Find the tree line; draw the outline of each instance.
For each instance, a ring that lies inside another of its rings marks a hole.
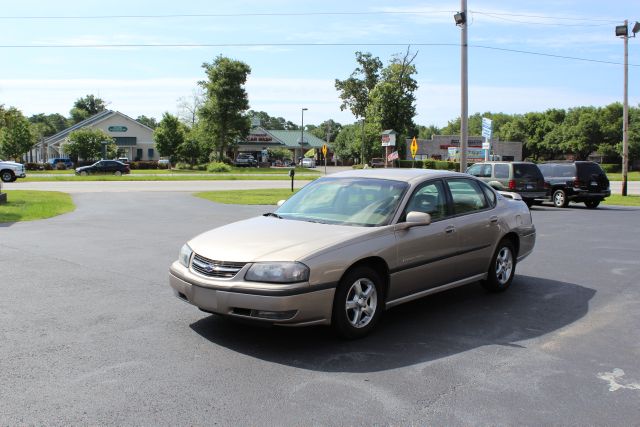
[[[370,53],[355,52],[356,69],[346,79],[335,79],[335,87],[341,101],[340,110],[348,110],[357,118],[354,123],[344,125],[329,119],[317,125],[307,123],[304,130],[330,142],[331,150],[341,159],[358,163],[383,155],[379,137],[383,130],[392,129],[399,133],[397,149],[404,153],[405,138],[429,139],[434,135],[455,135],[460,133],[460,118],[450,121],[444,127],[416,125],[414,121],[416,114],[417,68],[412,64],[417,54],[407,49],[405,53],[392,56],[386,64]],[[270,116],[267,112],[251,110],[244,85],[251,71],[250,65],[219,55],[210,63],[202,63],[205,77],[189,97],[180,98],[178,115],[164,113],[160,121],[143,115],[135,119],[153,129],[157,149],[161,156],[194,164],[229,160],[237,149],[237,143],[248,135],[253,119],[259,119],[265,129],[300,130],[298,125],[281,117]],[[577,159],[586,159],[590,153],[597,151],[614,162],[620,160],[622,135],[622,105],[618,102],[603,107],[585,106],[567,109],[552,109],[522,114],[477,113],[469,117],[469,135],[481,135],[481,118],[486,117],[493,120],[493,136],[502,140],[523,142],[523,157],[535,160],[555,159],[572,153]],[[60,114],[37,114],[27,118],[16,108],[0,106],[0,157],[19,159],[39,141],[106,109],[105,101],[91,94],[76,100],[67,117]],[[86,130],[71,132],[65,150],[68,154],[85,159],[97,158],[106,147],[108,157],[117,155],[117,148],[110,137],[100,130]],[[640,158],[640,108],[631,106],[629,135],[631,160]]]

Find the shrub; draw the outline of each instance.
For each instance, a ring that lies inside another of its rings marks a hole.
[[[423,168],[423,161],[421,160],[414,160],[416,161],[410,160],[399,160],[400,168],[413,168],[411,167],[418,168]]]
[[[364,167],[364,165],[360,164],[356,164],[352,165],[352,168],[355,169],[363,169]]]
[[[67,168],[65,164],[61,162],[59,163],[57,163],[55,167],[56,170],[66,170]]]
[[[620,164],[614,164],[608,163],[610,164],[603,164],[605,163],[601,164],[600,165],[604,172],[609,173],[620,173],[622,169],[622,165]]]
[[[130,169],[150,170],[154,169],[158,169],[158,166],[157,161],[135,161],[129,163]]]
[[[218,173],[222,173],[231,172],[231,169],[232,170],[230,166],[222,162],[212,162],[214,163],[210,163],[207,167],[207,171],[209,172]]]
[[[30,171],[43,170],[51,170],[51,165],[48,163],[41,163],[27,162],[29,163],[25,163],[25,169]]]

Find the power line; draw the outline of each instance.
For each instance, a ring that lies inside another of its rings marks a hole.
[[[274,17],[281,16],[285,17],[290,16],[342,16],[365,15],[421,15],[451,13],[455,13],[455,11],[449,10],[439,10],[437,11],[364,11],[342,12],[265,12],[229,13],[176,14],[159,14],[137,15],[65,15],[51,16],[37,15],[29,16],[25,15],[21,16],[0,16],[1,20],[64,20],[89,19],[93,20],[100,19],[160,19],[183,18],[199,18],[222,17]]]
[[[560,20],[577,21],[590,22],[613,23],[618,23],[623,20],[614,20],[602,19],[579,17],[567,16],[563,16],[528,14],[502,13],[504,12],[487,12],[476,10],[470,10],[471,13],[484,14],[484,15],[497,16],[519,17],[532,18],[544,19],[553,20]]]
[[[469,47],[491,50],[510,52],[540,56],[550,57],[554,58],[571,60],[606,64],[617,65],[625,65],[621,62],[609,61],[578,57],[561,55],[545,53],[541,52],[529,51],[515,49],[495,47],[490,46],[478,45],[469,45]],[[630,66],[638,67],[640,64],[627,64]]]
[[[601,22],[599,23],[586,24],[582,23],[578,24],[551,22],[541,22],[529,21],[518,19],[513,19],[509,16],[528,16],[526,15],[521,15],[507,14],[505,15],[510,17],[505,17],[504,14],[500,14],[483,12],[470,12],[473,14],[482,15],[510,22],[522,24],[533,25],[551,26],[572,27],[598,27],[611,25],[619,21],[606,21],[600,20],[588,21],[586,22]],[[532,15],[527,17],[554,20],[559,20],[570,19],[572,18],[552,17],[545,17]],[[587,21],[581,19],[574,19],[577,21]]]

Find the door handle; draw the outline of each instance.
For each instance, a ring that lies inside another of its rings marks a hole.
[[[454,232],[455,232],[455,226],[449,226],[447,227],[446,227],[444,231],[446,232],[444,233],[450,234]]]
[[[497,223],[498,221],[498,216],[491,216],[493,217],[489,217],[491,218],[489,219],[491,223]]]

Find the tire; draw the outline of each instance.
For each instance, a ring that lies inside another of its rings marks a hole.
[[[513,243],[507,239],[503,239],[499,243],[493,256],[491,262],[488,272],[487,279],[481,282],[483,287],[490,292],[501,292],[506,290],[511,284],[515,273],[516,261],[516,257]]]
[[[567,198],[567,196],[564,190],[559,189],[555,191],[554,190],[552,197],[552,202],[556,207],[563,208],[567,207],[569,202]]]
[[[584,202],[586,207],[589,209],[594,209],[598,207],[601,201],[599,200],[589,200]]]
[[[116,171],[115,170],[114,175],[120,177],[118,176],[122,176],[122,172],[120,171]]]
[[[362,338],[373,330],[380,318],[384,305],[382,287],[383,282],[378,273],[370,267],[362,266],[349,271],[341,280],[334,298],[332,318],[332,325],[338,334],[344,338],[353,339]]]
[[[89,174],[85,171],[81,171],[83,172],[80,172],[80,176],[86,176]]]
[[[0,179],[4,182],[13,182],[15,179],[13,172],[9,170],[4,170],[6,171],[2,171],[0,175]]]
[[[527,207],[531,208],[534,203],[534,200],[532,199],[523,199],[523,200],[527,206]]]

